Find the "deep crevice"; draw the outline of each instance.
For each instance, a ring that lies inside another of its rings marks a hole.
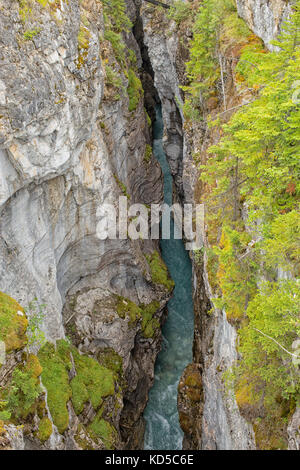
[[[148,52],[148,48],[145,44],[144,39],[144,32],[142,19],[140,15],[140,6],[136,4],[136,20],[133,27],[133,34],[136,40],[140,50],[142,61],[142,66],[139,71],[142,84],[144,92],[144,102],[146,110],[150,117],[152,122],[154,122],[156,113],[155,112],[156,105],[160,103],[159,95],[154,85],[154,73]]]

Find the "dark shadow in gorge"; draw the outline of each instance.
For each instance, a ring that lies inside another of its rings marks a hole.
[[[144,35],[143,21],[140,14],[141,0],[135,0],[136,12],[136,19],[133,28],[133,33],[138,44],[142,59],[142,66],[139,71],[144,91],[144,99],[145,107],[153,123],[156,118],[156,109],[157,105],[161,105],[164,111],[165,129],[167,137],[164,148],[170,167],[171,173],[174,181],[176,192],[175,199],[183,203],[184,197],[183,182],[182,178],[183,174],[183,123],[180,111],[174,92],[171,88],[167,90],[162,90],[163,96],[160,97],[154,83],[155,73],[150,59],[147,45],[145,44]]]
[[[136,5],[136,20],[133,27],[133,34],[136,40],[139,47],[142,59],[142,67],[139,71],[144,91],[144,101],[146,110],[150,117],[152,122],[154,122],[156,113],[155,109],[156,105],[160,103],[160,100],[156,89],[154,85],[154,73],[148,52],[148,48],[144,42],[144,35],[143,24],[142,19],[140,15],[140,6]]]

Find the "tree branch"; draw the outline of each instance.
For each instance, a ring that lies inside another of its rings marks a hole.
[[[298,358],[300,358],[300,355],[295,354],[290,352],[281,345],[280,343],[270,336],[264,333],[258,329],[253,327],[253,329],[257,331],[263,335],[264,336],[270,339],[274,342],[282,349],[287,353],[292,356]]]

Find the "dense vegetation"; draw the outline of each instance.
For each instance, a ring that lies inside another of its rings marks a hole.
[[[207,204],[208,242],[206,249],[210,281],[216,295],[215,306],[225,310],[228,318],[239,330],[238,348],[242,358],[233,370],[225,375],[232,381],[240,408],[254,424],[258,445],[263,448],[280,448],[286,445],[282,429],[299,401],[300,386],[296,345],[295,341],[300,335],[299,247],[300,243],[299,197],[300,109],[296,91],[300,76],[300,1],[295,2],[293,16],[285,25],[281,34],[274,43],[277,47],[275,52],[268,52],[238,17],[233,0],[204,0],[200,6],[193,25],[194,35],[190,45],[190,59],[187,65],[188,85],[184,87],[186,98],[184,110],[187,122],[208,124],[213,141],[218,134],[222,138],[208,149],[206,161],[200,155],[203,202]],[[227,113],[229,67],[234,68],[234,81],[237,91],[248,98],[237,104],[233,112]],[[212,113],[208,105],[212,97],[219,103]],[[176,21],[181,13],[183,22],[187,16],[177,9]],[[232,38],[237,48],[230,49]]]

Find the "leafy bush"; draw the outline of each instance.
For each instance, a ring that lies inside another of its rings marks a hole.
[[[12,379],[9,385],[6,397],[7,401],[7,408],[12,415],[18,418],[25,418],[32,410],[32,408],[40,394],[41,390],[39,383],[39,377],[42,371],[42,369],[36,356],[31,355],[28,359],[26,366],[18,366],[13,370]]]
[[[112,28],[117,32],[128,31],[132,28],[132,24],[126,14],[126,5],[124,0],[102,0],[104,7],[104,16],[107,25],[110,20]]]
[[[181,0],[176,0],[171,6],[171,7],[168,13],[168,17],[176,22],[177,24],[178,25],[188,19],[191,14],[192,14],[191,7],[189,3],[186,3]]]
[[[133,69],[130,68],[128,72],[128,86],[127,91],[129,98],[129,108],[128,108],[130,112],[135,111],[140,101],[143,91],[142,85],[140,80]]]
[[[28,322],[23,308],[13,299],[0,291],[0,340],[5,341],[6,353],[23,348],[26,344],[28,340],[26,333]]]
[[[240,406],[263,405],[265,414],[259,425],[252,416],[260,448],[281,447],[285,416],[279,414],[282,404],[289,404],[289,411],[299,398],[299,379],[292,355],[292,343],[299,335],[299,236],[300,232],[298,198],[299,193],[300,109],[293,99],[294,85],[299,80],[300,58],[300,0],[294,6],[294,12],[275,44],[279,50],[268,53],[255,41],[243,49],[236,69],[237,77],[242,86],[252,89],[252,100],[238,110],[221,131],[221,142],[209,149],[210,158],[206,164],[201,166],[203,182],[210,186],[209,202],[210,206],[209,224],[214,225],[216,217],[223,237],[215,243],[214,252],[218,258],[217,280],[221,293],[215,305],[225,309],[228,319],[239,319],[239,350],[242,357],[234,371],[237,379],[236,393]],[[242,216],[241,205],[247,208],[247,231]],[[281,280],[280,271],[290,280]],[[277,422],[273,432],[271,428],[272,420]],[[262,435],[268,435],[268,444]]]
[[[104,38],[110,42],[112,46],[116,59],[119,63],[120,65],[124,65],[125,63],[125,45],[123,41],[122,37],[120,33],[117,33],[112,30],[106,30],[104,34]]]

